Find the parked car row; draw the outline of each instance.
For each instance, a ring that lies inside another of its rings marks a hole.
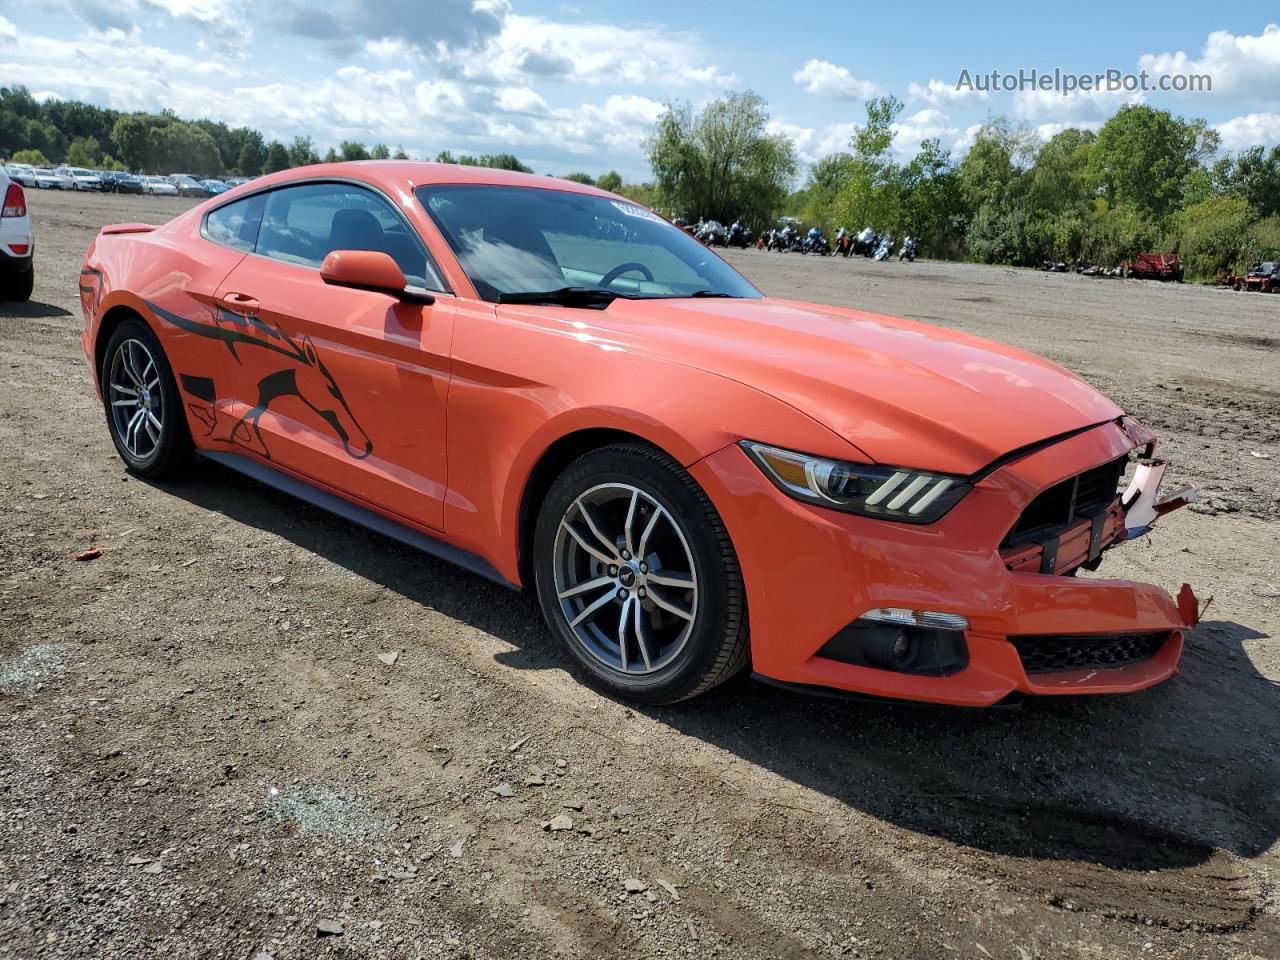
[[[141,175],[114,171],[96,171],[81,167],[63,166],[52,168],[10,162],[4,168],[11,180],[29,188],[177,196],[203,198],[218,195],[253,178],[202,179],[186,174],[172,174],[166,177]]]

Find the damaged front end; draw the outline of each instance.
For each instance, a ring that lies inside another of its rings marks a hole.
[[[1175,598],[1155,584],[1075,575],[1097,569],[1106,550],[1147,533],[1159,517],[1196,499],[1193,486],[1161,495],[1166,464],[1153,458],[1155,436],[1138,422],[1123,416],[1014,452],[972,478],[971,491],[937,522],[920,525],[897,524],[808,507],[780,493],[736,446],[695,467],[698,481],[716,494],[733,489],[737,497],[717,497],[739,550],[752,608],[752,658],[756,675],[785,684],[969,706],[992,705],[1013,694],[1112,694],[1139,691],[1176,675],[1186,632],[1199,621],[1199,603],[1188,585]],[[751,505],[749,514],[734,509],[739,502]],[[769,548],[785,542],[787,552]]]
[[[1059,482],[1038,493],[1022,513],[1001,544],[1001,555],[1010,571],[1050,574],[1073,574],[1078,569],[1097,570],[1105,550],[1147,535],[1159,518],[1198,499],[1199,490],[1190,483],[1162,496],[1160,490],[1169,462],[1153,456],[1157,438],[1135,420],[1126,416],[1117,424],[1134,445],[1128,453]],[[1132,474],[1122,493],[1118,492],[1124,476],[1131,468]]]

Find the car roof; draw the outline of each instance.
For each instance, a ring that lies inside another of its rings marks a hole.
[[[477,184],[552,189],[610,197],[616,196],[591,186],[548,176],[457,164],[416,161],[372,160],[326,163],[294,168],[252,180],[253,191],[298,180],[333,178],[348,178],[366,181],[388,187],[412,187],[453,184]]]

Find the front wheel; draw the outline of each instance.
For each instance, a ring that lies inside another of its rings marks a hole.
[[[623,443],[590,452],[572,463],[552,486],[540,509],[534,540],[533,561],[537,593],[548,624],[596,685],[624,698],[650,704],[671,703],[700,694],[734,675],[748,660],[748,634],[744,588],[737,558],[722,522],[706,494],[680,465],[652,447]]]
[[[105,412],[111,437],[119,455],[131,471],[147,479],[162,479],[174,476],[189,462],[193,446],[172,369],[157,337],[141,319],[131,318],[120,324],[111,335],[105,351],[100,380]]]

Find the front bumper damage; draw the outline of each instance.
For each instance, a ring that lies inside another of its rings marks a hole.
[[[1159,496],[1166,465],[1151,458],[1155,436],[1130,418],[1121,418],[1034,451],[981,477],[969,495],[943,518],[929,525],[898,524],[806,506],[779,492],[735,445],[694,465],[693,473],[718,506],[738,552],[747,592],[754,673],[781,684],[957,705],[987,706],[1014,694],[1125,693],[1152,686],[1176,674],[1185,632],[1198,621],[1198,603],[1187,585],[1177,601],[1152,584],[1072,576],[1078,568],[1095,568],[1105,550],[1147,533],[1159,517],[1195,499],[1194,487]],[[929,611],[963,624],[963,657],[921,661],[926,669],[901,669],[841,654],[841,640],[885,612]],[[1098,510],[1032,541],[1010,546],[1006,539],[1037,496],[1092,469],[1120,460],[1135,451],[1142,454],[1127,490]]]

